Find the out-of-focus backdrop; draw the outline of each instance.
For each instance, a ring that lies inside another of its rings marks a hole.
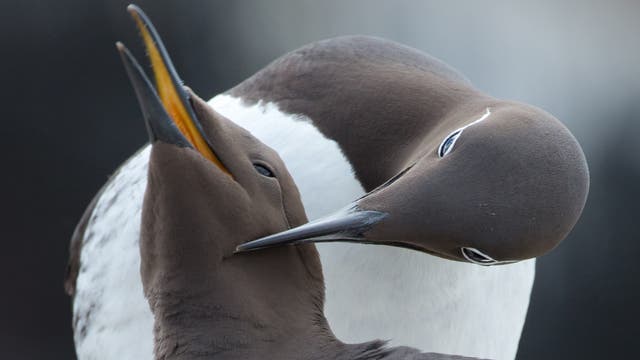
[[[370,34],[396,40],[434,55],[465,73],[479,88],[494,96],[528,102],[551,112],[571,129],[584,148],[591,169],[591,193],[584,213],[571,235],[553,252],[539,259],[532,300],[518,355],[519,359],[593,359],[614,358],[629,354],[637,339],[640,316],[640,235],[640,3],[636,0],[594,1],[590,0],[472,1],[368,0],[172,1],[138,1],[155,22],[184,81],[205,99],[229,88],[285,52],[312,41],[343,34]],[[137,33],[125,9],[126,1],[26,0],[0,3],[1,204],[0,293],[0,359],[73,359],[70,304],[62,288],[69,238],[86,205],[116,167],[145,142],[146,136],[138,107],[114,46],[116,40],[124,41],[141,59],[143,55]]]

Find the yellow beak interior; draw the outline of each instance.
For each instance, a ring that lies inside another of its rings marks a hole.
[[[139,29],[150,59],[158,94],[165,109],[179,130],[198,152],[213,163],[224,172],[231,175],[229,171],[222,163],[214,153],[200,132],[191,116],[185,107],[172,80],[168,67],[157,46],[146,24],[135,9],[129,7],[129,11],[134,19]]]

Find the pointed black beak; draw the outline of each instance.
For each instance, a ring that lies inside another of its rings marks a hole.
[[[145,119],[151,142],[159,140],[179,146],[192,148],[216,165],[221,170],[230,176],[232,175],[216,154],[212,145],[204,134],[202,126],[191,105],[189,94],[184,87],[160,37],[152,23],[143,11],[135,5],[129,5],[127,9],[136,23],[139,30],[150,60],[155,82],[155,89],[135,59],[125,47],[119,42],[117,46],[140,103]]]
[[[368,243],[364,235],[367,230],[387,216],[387,214],[379,211],[361,210],[357,206],[353,205],[331,215],[286,231],[268,236],[239,245],[236,249],[236,252],[243,252],[255,250],[287,244],[296,244],[310,242],[349,242]]]
[[[153,86],[136,60],[128,50],[122,43],[118,42],[116,45],[126,70],[135,92],[142,111],[150,142],[161,141],[178,146],[192,148],[191,144],[182,134],[172,120],[163,105]]]

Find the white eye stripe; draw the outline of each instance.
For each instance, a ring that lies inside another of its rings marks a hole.
[[[470,123],[464,127],[463,128],[463,129],[476,124],[488,118],[491,113],[490,109],[491,108],[487,107],[484,114],[479,118]]]
[[[438,148],[437,152],[440,157],[443,157],[449,153],[453,148],[456,142],[461,135],[463,131],[468,127],[476,124],[488,118],[491,113],[489,106],[483,115],[479,118],[466,125],[465,126],[454,131],[449,134],[443,141]]]

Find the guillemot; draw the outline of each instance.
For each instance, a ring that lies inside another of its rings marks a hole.
[[[218,111],[279,152],[300,189],[303,201],[313,220],[362,196],[357,208],[378,216],[379,223],[356,223],[356,229],[339,229],[341,239],[391,243],[481,264],[515,260],[548,250],[567,233],[581,211],[588,184],[586,165],[579,147],[566,128],[536,108],[494,99],[475,90],[462,75],[436,59],[408,47],[377,38],[344,37],[312,44],[282,57],[245,82],[209,102]],[[488,268],[453,262],[398,248],[334,244],[319,246],[327,287],[326,317],[340,339],[355,342],[377,337],[432,351],[498,358],[514,358],[526,312],[534,271],[533,261]],[[151,358],[151,338],[136,334],[151,334],[152,319],[143,298],[137,270],[139,259],[137,252],[138,228],[149,153],[148,146],[132,157],[114,176],[92,203],[74,236],[68,289],[74,294],[75,339],[79,358],[92,354],[109,358],[125,353]],[[549,241],[521,245],[519,239],[509,242],[504,234],[516,234],[523,223],[529,236],[543,228],[554,230]],[[141,31],[154,38],[167,68],[175,73],[155,31],[140,11],[130,8],[142,24]],[[293,241],[309,236],[308,228],[288,239]],[[325,241],[337,239],[336,233],[322,234]],[[496,126],[512,130],[511,134],[492,130]],[[455,245],[447,249],[433,248],[448,243]],[[345,212],[353,221],[353,206]],[[574,197],[572,207],[562,201]],[[526,162],[530,172],[520,171]],[[415,232],[415,224],[442,226],[422,226]],[[491,233],[497,241],[486,241]],[[539,207],[548,200],[547,210]],[[465,236],[478,234],[477,240]],[[148,49],[156,46],[147,40]]]
[[[316,200],[310,168],[327,163],[322,149],[306,156],[311,161],[301,164],[295,157],[310,142],[274,132],[269,125],[302,122],[313,129],[319,138],[341,150],[330,158],[332,162],[342,161],[353,173],[330,174],[340,180],[353,179],[364,191],[352,193],[354,202],[343,198],[333,204],[340,211],[326,216],[312,216],[312,223],[239,246],[239,252],[283,243],[340,241],[393,245],[413,249],[446,259],[482,265],[512,264],[507,266],[480,267],[393,248],[342,244],[319,246],[327,287],[326,315],[338,337],[357,342],[381,329],[383,337],[418,348],[502,359],[514,359],[527,311],[535,270],[534,258],[549,251],[565,238],[580,216],[586,200],[589,185],[588,168],[580,146],[569,130],[551,115],[530,105],[497,99],[476,90],[465,77],[442,62],[409,47],[378,38],[351,36],[316,42],[281,57],[228,92],[212,99],[210,103],[221,113],[233,119],[280,153],[299,187],[306,209],[314,209],[313,203],[333,200],[328,189]],[[402,325],[386,327],[394,319],[403,318]],[[262,119],[253,115],[259,109],[265,114]],[[433,298],[423,294],[441,294]]]
[[[307,223],[307,219],[296,186],[277,153],[260,142],[245,130],[217,113],[193,93],[188,93],[188,103],[193,115],[176,122],[168,113],[135,59],[121,43],[117,45],[139,100],[152,146],[148,168],[148,181],[143,202],[140,239],[141,275],[144,292],[154,316],[154,351],[156,359],[317,359],[440,360],[472,358],[433,353],[421,353],[416,349],[405,347],[389,348],[380,340],[359,344],[346,344],[335,338],[323,314],[324,289],[320,260],[314,244],[279,248],[252,254],[234,254],[236,246],[251,239]],[[198,138],[208,147],[204,150],[196,144]],[[181,132],[191,127],[193,132]]]

